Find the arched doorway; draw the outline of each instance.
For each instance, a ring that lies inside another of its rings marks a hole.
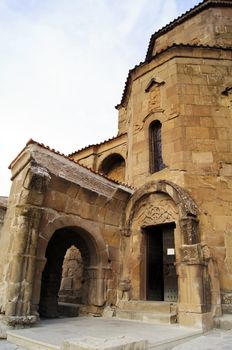
[[[216,310],[220,311],[220,291],[218,283],[216,282],[216,270],[213,264],[213,257],[209,248],[205,243],[200,241],[199,223],[200,215],[196,204],[187,191],[170,181],[164,180],[160,180],[147,183],[135,192],[128,203],[127,209],[125,215],[122,247],[124,258],[124,263],[121,275],[121,281],[119,285],[119,294],[122,300],[127,298],[129,302],[135,300],[146,300],[147,293],[146,288],[147,266],[144,262],[144,257],[146,253],[146,248],[144,231],[152,229],[157,230],[160,225],[162,229],[167,225],[175,224],[174,231],[174,240],[175,266],[178,277],[178,295],[177,304],[178,320],[181,325],[188,325],[199,327],[207,327],[212,320]],[[161,234],[157,231],[147,234],[157,235]],[[151,292],[160,293],[160,288],[159,288]],[[153,245],[159,245],[158,238]],[[215,289],[211,288],[214,284]]]
[[[42,274],[40,298],[39,309],[39,313],[41,317],[60,317],[58,300],[59,302],[59,293],[62,277],[62,269],[65,255],[70,248],[74,247],[79,250],[83,264],[83,268],[81,284],[81,295],[79,302],[85,305],[93,304],[94,302],[91,292],[92,287],[97,283],[97,267],[99,259],[94,242],[90,235],[84,229],[80,228],[69,227],[56,230],[48,243],[45,256],[46,258],[46,264]]]

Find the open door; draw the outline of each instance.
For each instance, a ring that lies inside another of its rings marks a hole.
[[[167,225],[152,226],[145,228],[146,240],[146,298],[147,300],[176,302],[178,298],[178,284],[175,265],[175,261],[174,226],[172,223]]]

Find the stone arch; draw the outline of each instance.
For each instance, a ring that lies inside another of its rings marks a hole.
[[[89,220],[85,220],[78,217],[64,215],[59,217],[54,218],[47,223],[40,232],[37,247],[37,254],[35,272],[35,278],[33,287],[32,308],[36,314],[39,309],[39,304],[41,309],[42,286],[44,279],[43,273],[49,263],[52,270],[58,272],[59,283],[54,287],[58,291],[60,284],[62,269],[63,258],[68,248],[74,244],[81,252],[83,260],[85,263],[85,272],[88,277],[88,292],[85,302],[88,306],[102,307],[106,300],[106,288],[107,280],[111,273],[108,261],[109,259],[107,248],[98,228],[93,229],[93,225]],[[57,251],[58,255],[57,260],[59,259],[59,266],[54,266],[55,260],[51,254],[58,241],[61,246],[61,252]],[[49,316],[55,316],[56,312],[57,304],[53,299],[53,309]],[[57,236],[60,236],[57,241]]]
[[[168,195],[172,199],[176,206],[178,211],[179,217],[179,222],[184,244],[193,244],[198,243],[199,238],[198,231],[197,207],[195,202],[187,192],[179,186],[175,184],[170,181],[164,180],[160,180],[158,181],[152,181],[146,184],[136,191],[129,202],[128,207],[126,212],[125,223],[125,230],[124,235],[129,236],[131,235],[130,228],[140,202],[150,195],[157,193],[162,193]]]
[[[175,265],[178,278],[178,319],[180,324],[185,325],[193,325],[199,327],[207,327],[207,323],[210,317],[220,313],[220,288],[217,279],[217,272],[214,265],[214,260],[210,250],[200,239],[198,231],[198,209],[196,204],[189,194],[179,186],[167,180],[158,180],[149,182],[136,191],[131,198],[128,204],[124,220],[123,243],[122,248],[124,255],[124,268],[121,275],[121,285],[118,286],[121,293],[120,298],[123,298],[126,292],[127,298],[136,300],[143,299],[143,290],[145,270],[143,266],[144,255],[143,226],[140,225],[145,222],[144,228],[154,227],[168,224],[175,223],[176,227],[175,243],[176,255]],[[161,211],[157,214],[161,202]],[[141,218],[141,213],[145,216]],[[170,203],[171,210],[168,208]],[[151,212],[148,211],[152,208]]]
[[[112,153],[102,160],[102,161],[98,169],[99,171],[100,172],[118,181],[122,181],[122,183],[125,179],[125,160],[123,156],[121,154],[117,153]]]

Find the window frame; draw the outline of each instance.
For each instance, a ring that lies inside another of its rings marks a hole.
[[[159,171],[165,168],[165,165],[163,161],[162,150],[162,124],[159,120],[155,120],[150,123],[149,128],[149,161],[150,173],[154,173]]]

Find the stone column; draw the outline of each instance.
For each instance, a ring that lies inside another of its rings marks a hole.
[[[46,169],[42,168],[35,163],[31,163],[24,179],[22,179],[22,188],[18,202],[12,211],[12,216],[11,225],[9,228],[9,233],[11,237],[11,245],[9,249],[9,263],[8,272],[6,276],[7,289],[6,293],[5,320],[9,325],[22,325],[36,322],[37,316],[36,311],[32,306],[34,278],[35,280],[36,253],[39,230],[40,223],[42,215],[42,211],[41,207],[48,184],[50,180],[50,176]]]
[[[210,278],[209,278],[207,262],[203,258],[201,246],[198,242],[198,244],[184,245],[181,248],[181,262],[177,265],[177,269],[179,277],[179,303],[178,307],[179,315],[179,322],[181,325],[197,327],[202,329],[205,331],[213,327],[213,322],[211,310],[211,297]]]

